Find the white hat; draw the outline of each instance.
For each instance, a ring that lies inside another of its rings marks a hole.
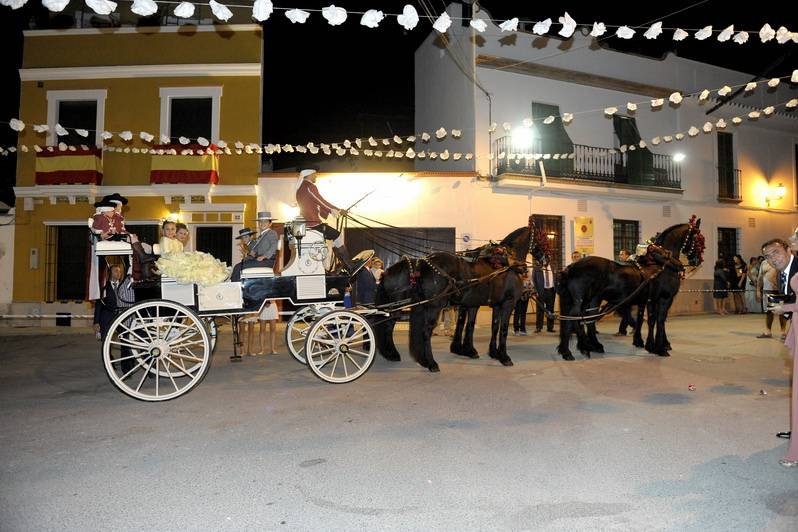
[[[310,176],[314,174],[316,174],[316,170],[312,169],[305,169],[300,171],[299,176],[297,180],[295,185],[295,189],[298,190],[304,181],[306,176]]]

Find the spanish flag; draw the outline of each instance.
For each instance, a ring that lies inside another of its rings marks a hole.
[[[176,150],[178,155],[152,155],[151,162],[150,182],[153,184],[176,183],[201,184],[208,183],[217,185],[219,178],[219,157],[214,154],[206,154],[209,148],[214,152],[217,148],[213,145],[205,147],[195,144],[187,145],[156,145],[153,149]],[[182,150],[192,150],[193,155],[180,155]]]
[[[35,171],[35,182],[39,185],[66,184],[101,184],[103,175],[102,156],[102,150],[98,148],[80,149],[73,151],[62,151],[55,148],[51,152],[48,148],[36,154]]]

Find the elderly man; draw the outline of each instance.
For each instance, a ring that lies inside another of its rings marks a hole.
[[[341,233],[326,223],[322,222],[322,218],[326,218],[331,214],[336,216],[340,214],[345,215],[346,211],[335,206],[322,197],[315,183],[317,175],[316,170],[306,169],[300,172],[296,193],[296,199],[302,216],[306,221],[308,228],[321,232],[327,240],[333,240],[333,250],[336,256],[344,265],[350,274],[354,274],[367,262],[363,260],[353,262],[345,245]]]
[[[277,248],[278,250],[278,235],[271,227],[273,222],[273,218],[270,212],[258,212],[257,220],[259,232],[259,236],[250,246],[249,256],[244,261],[244,268],[257,266],[273,268],[275,263]]]

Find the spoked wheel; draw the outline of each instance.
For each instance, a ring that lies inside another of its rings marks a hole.
[[[323,305],[312,305],[306,306],[298,310],[287,323],[285,331],[285,343],[294,359],[302,364],[307,364],[305,356],[305,344],[308,331],[315,320],[320,316],[332,311],[336,308],[334,304],[327,304]]]
[[[346,310],[336,310],[321,316],[308,330],[305,347],[308,366],[317,377],[329,383],[344,383],[353,381],[365,374],[374,362],[376,348],[373,329],[366,319],[354,312]]]
[[[142,302],[131,307],[118,316],[111,325],[103,346],[103,359],[107,374],[114,385],[122,392],[134,398],[145,401],[166,401],[186,394],[202,381],[209,369],[212,351],[210,337],[205,321],[188,308],[175,302],[158,300]]]

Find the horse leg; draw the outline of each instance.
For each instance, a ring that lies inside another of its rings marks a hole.
[[[462,338],[466,316],[466,311],[462,306],[458,307],[456,326],[453,338],[450,344],[450,352],[458,355],[462,355],[463,347]]]
[[[497,358],[503,366],[513,366],[513,362],[507,353],[507,339],[509,328],[509,320],[515,306],[514,301],[506,301],[501,305],[494,308],[494,314],[498,314],[499,318]]]
[[[634,328],[633,343],[634,346],[640,348],[644,346],[641,332],[644,318],[645,304],[640,304],[642,305],[638,305],[638,310],[636,323]]]
[[[666,344],[667,339],[665,331],[665,320],[666,322],[668,312],[672,299],[669,300],[664,299],[660,300],[657,318],[657,330],[655,342],[655,348],[654,353],[660,356],[670,356]]]
[[[375,337],[378,350],[384,358],[390,361],[400,361],[400,356],[393,340],[393,332],[396,321],[396,319],[392,318],[391,319],[379,320],[375,327]]]
[[[564,360],[569,361],[575,360],[569,345],[573,327],[575,322],[566,319],[560,321],[560,342],[557,348],[557,352],[561,355]],[[567,287],[564,287],[560,293],[560,306],[563,313],[567,310],[570,311],[570,315],[575,315],[572,310],[574,306],[572,302],[572,296]]]
[[[430,310],[429,305],[415,306],[411,311],[409,341],[409,347],[410,353],[414,360],[420,365],[434,372],[439,370],[435,361],[428,358],[431,352],[431,338],[435,320],[437,314],[433,319],[433,327],[428,326]]]
[[[577,349],[584,355],[589,358],[591,349],[586,333],[584,324],[580,322],[576,324],[577,342]],[[576,300],[570,311],[572,315],[583,315],[587,312],[581,300]]]
[[[648,327],[648,332],[645,344],[645,349],[650,353],[654,353],[654,336],[657,316],[656,301],[650,300],[647,305],[648,317],[647,321]]]
[[[479,354],[474,346],[474,333],[477,316],[479,308],[477,307],[473,307],[466,309],[466,320],[463,343],[461,355],[474,359],[479,358]]]

